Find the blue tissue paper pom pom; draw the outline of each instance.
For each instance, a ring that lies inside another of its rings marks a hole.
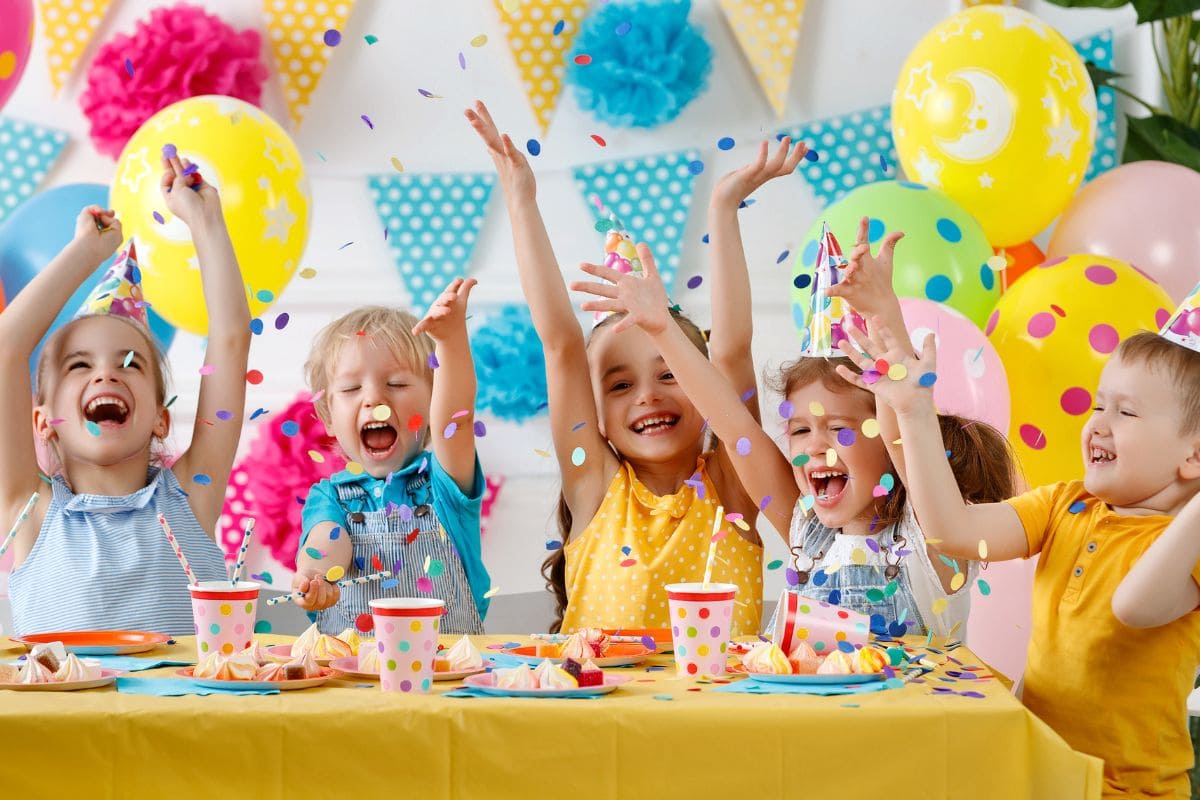
[[[489,411],[497,418],[521,422],[539,415],[547,407],[547,391],[543,350],[527,307],[510,305],[502,308],[499,313],[488,317],[484,326],[475,331],[471,338],[471,347],[478,382],[477,409]]]
[[[699,28],[689,23],[690,0],[643,0],[631,2],[608,2],[584,20],[569,58],[564,79],[573,89],[579,106],[592,113],[598,120],[614,127],[635,127],[650,128],[672,120],[704,89],[712,64],[712,49]],[[587,54],[591,62],[582,66],[575,63],[575,56]]]

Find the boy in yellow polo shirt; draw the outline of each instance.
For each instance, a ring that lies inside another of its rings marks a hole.
[[[842,346],[865,369],[878,369],[876,359],[907,366],[907,376],[895,381],[885,375],[870,385],[846,370],[843,377],[883,398],[897,413],[904,451],[910,500],[926,536],[949,557],[978,558],[983,539],[989,560],[1024,558],[1040,553],[1033,590],[1033,627],[1024,680],[1023,702],[1076,749],[1104,759],[1105,797],[1190,797],[1187,773],[1193,761],[1186,721],[1186,704],[1200,656],[1200,545],[1200,338],[1171,321],[1161,334],[1139,333],[1124,342],[1102,372],[1092,414],[1082,432],[1085,480],[1044,486],[1002,503],[967,505],[961,499],[942,444],[928,377],[935,365],[931,337],[916,357],[902,332],[877,328],[872,320],[870,339],[855,337],[866,357]]]

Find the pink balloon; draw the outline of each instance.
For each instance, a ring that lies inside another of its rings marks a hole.
[[[986,422],[1006,434],[1009,426],[1010,396],[1005,370],[997,353],[982,331],[969,319],[955,310],[934,301],[918,298],[901,298],[900,303],[905,321],[914,345],[919,347],[928,332],[935,333],[937,344],[937,381],[934,387],[934,400],[940,411]]]
[[[0,20],[4,20],[0,27],[0,109],[2,109],[19,82],[27,64],[32,44],[34,26],[33,0],[0,0]]]
[[[1181,302],[1200,281],[1200,180],[1200,173],[1179,165],[1158,161],[1139,161],[1125,164],[1099,176],[1082,188],[1058,221],[1047,250],[1048,258],[1080,254],[1103,255],[1129,263],[1160,284],[1177,304]]]

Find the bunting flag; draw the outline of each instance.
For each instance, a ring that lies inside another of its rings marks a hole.
[[[47,62],[55,93],[59,92],[70,77],[76,65],[86,50],[113,0],[91,0],[87,3],[80,3],[75,0],[38,0],[40,27],[48,41]]]
[[[0,118],[0,222],[22,202],[31,196],[57,161],[69,138],[65,132],[10,118]]]
[[[1116,98],[1115,90],[1106,86],[1096,87],[1097,113],[1097,125],[1094,150],[1085,176],[1085,182],[1117,165]],[[1073,45],[1082,58],[1106,70],[1113,70],[1113,36],[1111,30],[1105,30],[1091,37],[1075,41]]]
[[[494,182],[494,174],[406,174],[369,176],[369,186],[378,213],[385,226],[385,235],[411,298],[413,311],[420,317],[453,279],[466,274]]]
[[[298,128],[308,107],[310,99],[327,67],[328,63],[354,8],[354,0],[344,0],[321,2],[317,0],[263,0],[263,8],[267,23],[268,37],[293,126]]]
[[[785,108],[805,0],[781,0],[765,4],[757,0],[719,0],[728,22],[762,89],[778,116],[782,116]]]
[[[597,220],[607,229],[609,212],[615,213],[636,242],[645,242],[650,246],[665,286],[669,293],[680,264],[683,235],[686,228],[691,201],[694,165],[700,163],[698,150],[686,151],[578,166],[574,170],[575,180]],[[595,252],[602,253],[602,246],[598,245]]]
[[[560,93],[565,66],[565,55],[570,50],[581,23],[588,13],[589,0],[494,0],[526,93],[543,135],[547,132]]]
[[[807,143],[811,152],[800,168],[823,207],[833,203],[858,186],[897,177],[898,160],[892,136],[890,106],[880,106],[837,117],[804,124],[778,132]]]

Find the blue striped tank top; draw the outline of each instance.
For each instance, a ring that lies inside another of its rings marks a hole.
[[[141,630],[188,636],[195,631],[186,576],[157,522],[158,512],[165,515],[198,580],[227,580],[224,557],[216,543],[203,532],[175,475],[169,469],[151,468],[145,488],[127,496],[75,495],[60,476],[53,478],[53,496],[35,544],[24,562],[11,574],[9,583],[14,629],[18,635],[42,632],[81,630]]]

